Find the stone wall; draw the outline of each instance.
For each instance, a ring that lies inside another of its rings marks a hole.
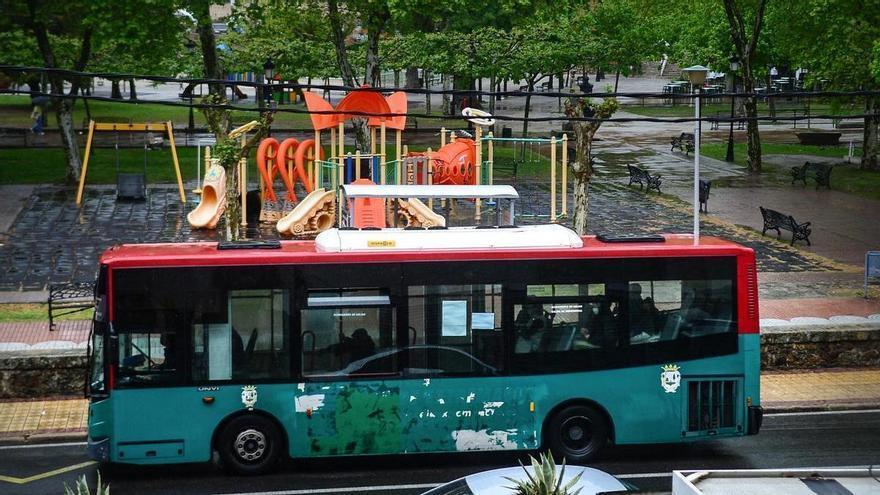
[[[87,359],[84,349],[72,349],[70,350],[33,350],[0,352],[0,399],[19,398],[31,398],[55,396],[83,396],[87,365]]]
[[[829,326],[813,325],[806,326],[766,327],[762,329],[762,369],[771,370],[862,367],[880,367],[880,321],[876,324],[840,325]],[[14,351],[0,352],[0,399],[58,396],[82,396],[88,360],[83,349],[69,350]]]
[[[858,324],[825,326],[820,325],[762,328],[762,369],[772,370],[853,367],[880,367],[880,322],[873,324]]]

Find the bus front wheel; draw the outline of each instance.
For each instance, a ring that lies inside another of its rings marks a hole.
[[[217,447],[223,466],[227,469],[237,474],[248,475],[255,475],[263,473],[275,466],[281,454],[281,434],[276,425],[268,419],[257,415],[247,415],[234,418],[225,426],[220,435]]]
[[[609,427],[603,415],[594,408],[584,405],[574,405],[565,408],[555,415],[548,426],[546,445],[556,458],[565,458],[570,462],[583,462],[596,458],[607,442],[609,434]]]

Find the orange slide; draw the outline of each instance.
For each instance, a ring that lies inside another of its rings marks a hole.
[[[277,162],[279,144],[277,140],[273,138],[266,138],[261,141],[256,154],[257,165],[263,181],[266,186],[267,199],[273,201],[277,201],[273,185],[275,174],[278,168],[278,160]]]
[[[354,216],[353,223],[355,228],[379,228],[381,229],[386,227],[385,209],[385,200],[381,198],[355,198],[353,201],[353,210]],[[363,178],[354,181],[350,184],[357,185],[375,185],[374,181]],[[352,211],[352,200],[349,200],[349,211]]]
[[[225,210],[226,200],[226,175],[222,166],[214,163],[209,169],[204,179],[202,189],[201,200],[198,206],[186,216],[192,228],[197,229],[201,228],[212,229],[216,228],[217,223]]]
[[[440,148],[432,157],[434,175],[433,184],[459,185],[471,185],[476,184],[475,165],[475,144],[474,140],[461,138]]]
[[[308,173],[306,165],[308,150],[315,151],[316,159],[321,160],[324,156],[322,149],[315,150],[315,141],[312,139],[301,142],[293,138],[286,139],[279,144],[275,138],[266,138],[261,142],[257,152],[257,164],[266,189],[267,199],[277,201],[273,185],[276,173],[280,174],[287,191],[287,199],[291,201],[298,201],[295,191],[295,182],[300,181],[308,194],[314,190],[314,184]],[[288,171],[291,161],[293,165],[290,169],[292,173]]]

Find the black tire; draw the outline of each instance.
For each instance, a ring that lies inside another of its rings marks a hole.
[[[218,436],[216,446],[223,467],[233,473],[241,475],[256,475],[264,473],[275,467],[282,453],[283,445],[280,429],[270,419],[257,415],[244,415],[232,419],[223,429]]]
[[[549,448],[552,453],[557,460],[565,459],[569,462],[583,462],[595,459],[606,445],[609,435],[609,426],[603,414],[592,407],[583,405],[576,405],[567,407],[555,414],[549,422],[545,435],[545,447]]]

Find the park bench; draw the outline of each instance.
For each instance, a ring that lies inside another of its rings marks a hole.
[[[50,331],[55,330],[55,319],[62,316],[88,310],[95,307],[95,284],[91,282],[80,282],[76,283],[56,284],[50,284],[49,289],[48,307],[49,325]]]
[[[694,151],[694,134],[682,132],[680,136],[671,138],[671,151],[673,151],[677,148],[687,154]]]
[[[820,186],[824,186],[830,189],[830,178],[833,167],[833,164],[821,163],[816,163],[806,162],[801,166],[796,166],[791,168],[792,182],[792,186],[797,181],[802,181],[805,187],[808,176],[816,182],[816,190]]]
[[[660,186],[662,182],[660,174],[652,176],[649,172],[636,166],[631,165],[627,165],[629,173],[629,181],[628,185],[632,185],[634,183],[639,183],[640,189],[644,188],[647,192],[654,188],[660,194]]]
[[[762,231],[763,236],[767,230],[776,230],[778,238],[781,234],[780,228],[792,232],[791,246],[797,240],[805,240],[809,246],[811,244],[809,238],[811,233],[810,222],[799,223],[790,215],[786,215],[774,210],[758,206],[764,219],[763,220],[764,225]]]
[[[711,186],[711,181],[699,180],[699,195],[700,211],[704,211],[708,213],[708,200],[710,192]]]

